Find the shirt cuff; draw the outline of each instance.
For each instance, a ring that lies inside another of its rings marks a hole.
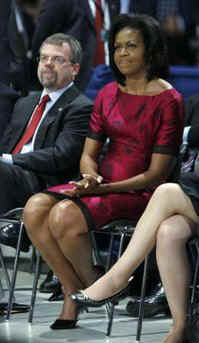
[[[1,160],[6,163],[11,164],[13,164],[13,159],[11,154],[2,154],[2,156]]]
[[[183,135],[183,144],[186,144],[187,146],[188,142],[188,135],[191,128],[191,126],[187,126],[184,128]]]

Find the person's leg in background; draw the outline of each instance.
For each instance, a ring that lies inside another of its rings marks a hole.
[[[14,164],[10,164],[0,161],[0,190],[1,188],[0,197],[0,215],[15,208],[20,207],[24,207],[26,202],[31,195],[39,191],[44,188],[44,186],[35,174],[30,171],[24,169]],[[11,247],[16,248],[18,240],[19,231],[20,225],[16,224],[5,224],[0,227],[0,243]],[[22,238],[21,251],[28,252],[30,247],[31,243],[27,236],[25,231]]]

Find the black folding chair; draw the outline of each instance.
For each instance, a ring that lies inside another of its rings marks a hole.
[[[136,221],[133,221],[125,219],[121,219],[109,223],[105,225],[98,230],[91,231],[91,237],[93,244],[94,250],[95,250],[94,254],[97,258],[100,264],[102,263],[100,260],[100,252],[98,248],[97,239],[96,239],[98,235],[108,235],[109,240],[106,263],[105,267],[106,271],[111,268],[112,263],[119,259],[125,247],[126,241],[131,237],[134,232],[136,224]],[[142,280],[141,291],[139,306],[138,320],[137,324],[136,337],[136,342],[140,342],[141,335],[142,331],[142,325],[144,314],[144,299],[146,291],[146,286],[148,263],[148,255],[144,262],[144,267]],[[106,305],[106,310],[108,317],[108,324],[106,333],[107,337],[111,335],[114,313],[115,305],[111,303]],[[117,252],[116,254],[115,249],[117,245]]]
[[[187,244],[192,270],[192,280],[190,288],[191,289],[190,296],[190,301],[188,311],[188,323],[191,323],[193,316],[195,316],[196,307],[196,303],[199,303],[199,238],[197,237],[193,237]]]
[[[10,283],[9,290],[8,310],[7,312],[6,319],[9,319],[11,313],[13,301],[14,292],[15,288],[17,272],[18,271],[18,267],[20,252],[22,237],[23,232],[24,228],[23,217],[23,208],[15,208],[5,213],[0,215],[0,223],[16,224],[16,223],[20,225],[19,236],[17,245],[16,250],[16,255],[15,255],[13,271]],[[1,251],[2,259],[4,259],[3,257],[2,250]],[[7,281],[8,283],[8,278]]]

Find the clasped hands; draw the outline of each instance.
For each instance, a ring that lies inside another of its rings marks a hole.
[[[74,186],[72,187],[74,188],[61,191],[61,193],[68,195],[72,197],[77,197],[85,195],[90,195],[94,193],[102,182],[103,181],[103,177],[99,175],[83,174],[82,173],[83,178],[79,181],[70,181],[69,184]]]

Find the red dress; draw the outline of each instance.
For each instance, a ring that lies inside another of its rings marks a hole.
[[[161,94],[153,96],[147,96],[133,95],[122,92],[115,81],[104,87],[100,92],[96,100],[93,113],[90,120],[90,129],[88,137],[98,140],[105,141],[108,136],[110,140],[107,152],[99,167],[99,174],[103,176],[105,182],[114,182],[130,178],[147,170],[150,164],[152,153],[157,153],[177,155],[181,141],[183,126],[184,109],[181,96],[175,89],[165,90]],[[77,201],[86,216],[89,225],[92,221],[98,227],[112,220],[119,219],[137,219],[143,212],[151,196],[154,189],[144,189],[142,190],[123,193],[111,193],[106,195],[92,196],[83,196]],[[61,189],[67,188],[67,185],[51,187],[48,191],[57,192]]]

